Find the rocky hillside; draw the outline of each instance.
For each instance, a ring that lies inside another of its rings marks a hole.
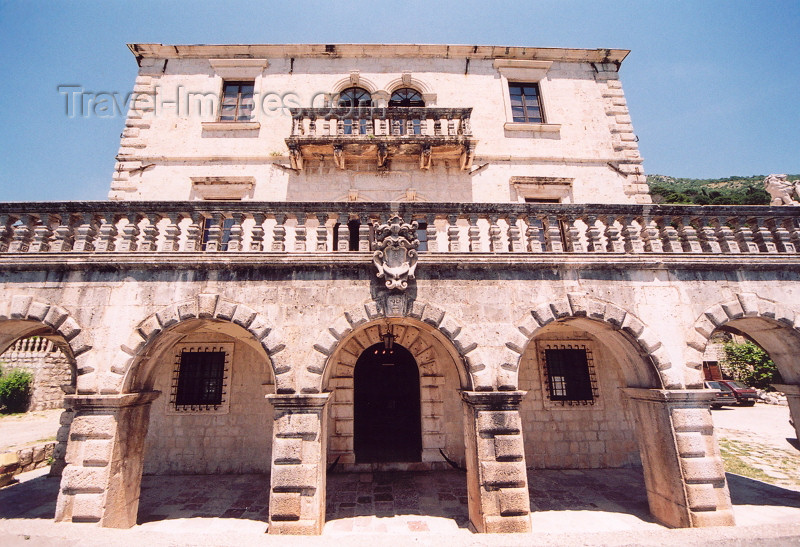
[[[701,179],[675,178],[663,175],[648,175],[647,179],[654,203],[665,203],[707,205],[768,205],[770,200],[768,193],[763,189],[763,181],[766,175],[757,175],[748,177],[738,176],[716,179]],[[789,179],[800,179],[800,175],[789,175]]]

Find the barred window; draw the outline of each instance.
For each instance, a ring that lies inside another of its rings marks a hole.
[[[193,411],[217,411],[226,412],[228,405],[227,389],[229,378],[229,367],[232,350],[232,344],[221,344],[212,346],[194,346],[186,345],[179,347],[175,359],[171,393],[171,405],[174,410],[180,412]]]
[[[597,394],[597,386],[591,350],[582,344],[542,344],[540,351],[540,362],[543,364],[549,400],[571,405],[579,404],[584,405],[594,404]]]

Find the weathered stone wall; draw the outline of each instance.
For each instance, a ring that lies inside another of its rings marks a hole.
[[[528,468],[552,469],[557,468],[599,468],[631,466],[640,463],[633,418],[627,401],[620,388],[625,384],[617,365],[611,358],[601,342],[577,331],[572,334],[547,335],[545,339],[591,344],[596,375],[598,395],[593,405],[563,405],[547,401],[547,385],[543,382],[542,367],[538,359],[535,341],[527,347],[520,364],[520,390],[527,392],[520,406],[526,451],[525,460]]]
[[[153,388],[162,394],[151,406],[150,421],[145,446],[144,474],[157,474],[269,473],[271,463],[273,409],[264,396],[273,390],[268,363],[250,347],[239,341],[234,346],[226,395],[229,399],[229,406],[224,412],[202,411],[175,411],[170,399],[173,374],[174,352],[167,353],[169,360],[158,364]],[[192,335],[182,339],[182,344],[212,344],[233,342],[232,338],[221,335]]]
[[[280,373],[275,381],[287,381],[286,389],[304,389],[301,383],[313,380],[306,368],[312,359],[326,361],[328,356],[315,351],[315,344],[336,346],[338,339],[320,340],[339,320],[348,324],[344,313],[372,300],[372,266],[338,265],[335,270],[296,270],[289,275],[281,270],[218,269],[96,272],[49,272],[46,278],[40,273],[3,272],[0,276],[0,287],[6,296],[0,314],[7,317],[12,304],[29,305],[13,296],[35,296],[38,301],[67,310],[80,330],[80,342],[92,347],[78,356],[78,393],[114,393],[123,389],[133,358],[164,327],[153,314],[176,305],[173,317],[162,314],[163,322],[178,321],[178,315],[197,309],[199,294],[218,295],[220,308],[207,311],[229,322],[238,302],[262,317],[261,336],[278,351],[275,356],[290,373]],[[531,312],[544,305],[549,315],[543,321],[572,314],[571,309],[550,310],[551,303],[570,308],[569,294],[580,293],[627,311],[632,318],[625,325],[638,348],[659,356],[662,380],[673,386],[701,386],[703,372],[698,368],[683,366],[692,356],[686,344],[697,336],[692,327],[705,310],[736,298],[739,293],[757,293],[762,300],[781,304],[800,301],[796,272],[748,271],[615,270],[597,267],[563,266],[551,269],[494,269],[488,264],[479,273],[454,266],[421,265],[412,295],[416,302],[431,304],[460,325],[460,336],[468,336],[478,346],[465,355],[472,372],[490,387],[500,381],[516,381],[515,369],[500,368],[504,361],[515,367],[520,354],[528,339],[516,328],[531,318]],[[436,326],[443,320],[437,312],[422,321]],[[638,382],[629,365],[623,372],[629,384]],[[323,389],[319,377],[315,388]]]
[[[49,340],[42,338],[20,339],[0,356],[0,366],[7,370],[22,369],[31,371],[34,375],[29,411],[63,408],[64,391],[61,386],[70,386],[73,382],[73,376],[72,367],[67,357]]]
[[[258,96],[254,128],[218,130],[202,124],[218,120],[208,105],[220,95],[224,78],[231,79],[229,71],[215,69],[208,59],[143,59],[134,90],[144,98],[128,115],[109,197],[116,200],[166,199],[179,200],[201,199],[192,188],[191,177],[252,177],[253,186],[242,198],[258,200],[315,200],[346,201],[354,190],[360,200],[405,201],[407,190],[414,190],[421,201],[504,202],[523,200],[510,177],[574,178],[573,186],[562,198],[569,203],[650,203],[650,199],[616,65],[585,62],[554,62],[545,72],[520,73],[513,81],[539,81],[545,122],[521,131],[509,126],[508,79],[495,67],[493,59],[471,59],[465,75],[465,59],[399,57],[377,58],[368,55],[358,58],[308,57],[267,59],[267,67],[234,79],[254,79]],[[290,97],[285,106],[321,105],[323,94],[333,94],[350,85],[353,72],[358,74],[357,83],[379,96],[407,84],[426,94],[428,107],[472,107],[471,127],[478,144],[474,164],[488,166],[472,176],[460,170],[459,161],[434,160],[431,170],[421,170],[416,160],[393,159],[389,170],[378,174],[374,165],[353,165],[346,170],[337,169],[331,158],[310,163],[301,174],[275,166],[288,166],[288,152],[284,139],[290,136],[293,121],[279,101],[262,109],[263,97]],[[400,83],[406,72],[409,84]]]

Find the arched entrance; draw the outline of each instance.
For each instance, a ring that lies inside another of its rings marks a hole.
[[[356,363],[354,371],[354,446],[356,463],[393,462],[421,462],[422,442],[421,438],[419,370],[412,354],[402,345],[377,343],[364,350]]]

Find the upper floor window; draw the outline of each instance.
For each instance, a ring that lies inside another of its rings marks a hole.
[[[400,88],[392,93],[388,106],[391,107],[424,107],[425,103],[420,93],[412,88]],[[417,117],[412,119],[400,119],[396,121],[395,125],[392,129],[393,134],[407,135],[405,134],[416,135],[421,134],[422,121]]]
[[[541,106],[539,87],[537,83],[526,83],[508,82],[513,122],[530,123],[543,123],[544,118]]]
[[[367,108],[372,106],[371,94],[367,90],[357,87],[352,87],[344,90],[339,94],[338,106],[349,109]],[[367,119],[348,119],[346,118],[340,121],[342,131],[344,135],[357,134],[364,134],[368,133],[369,124]]]
[[[245,122],[252,120],[254,109],[254,81],[226,81],[223,85],[223,95],[219,120],[224,122],[226,121]]]
[[[424,107],[425,103],[420,93],[412,88],[400,88],[392,93],[389,103],[389,107]]]
[[[371,107],[372,103],[371,94],[365,89],[357,87],[350,87],[340,92],[338,102],[338,106],[343,107]]]

